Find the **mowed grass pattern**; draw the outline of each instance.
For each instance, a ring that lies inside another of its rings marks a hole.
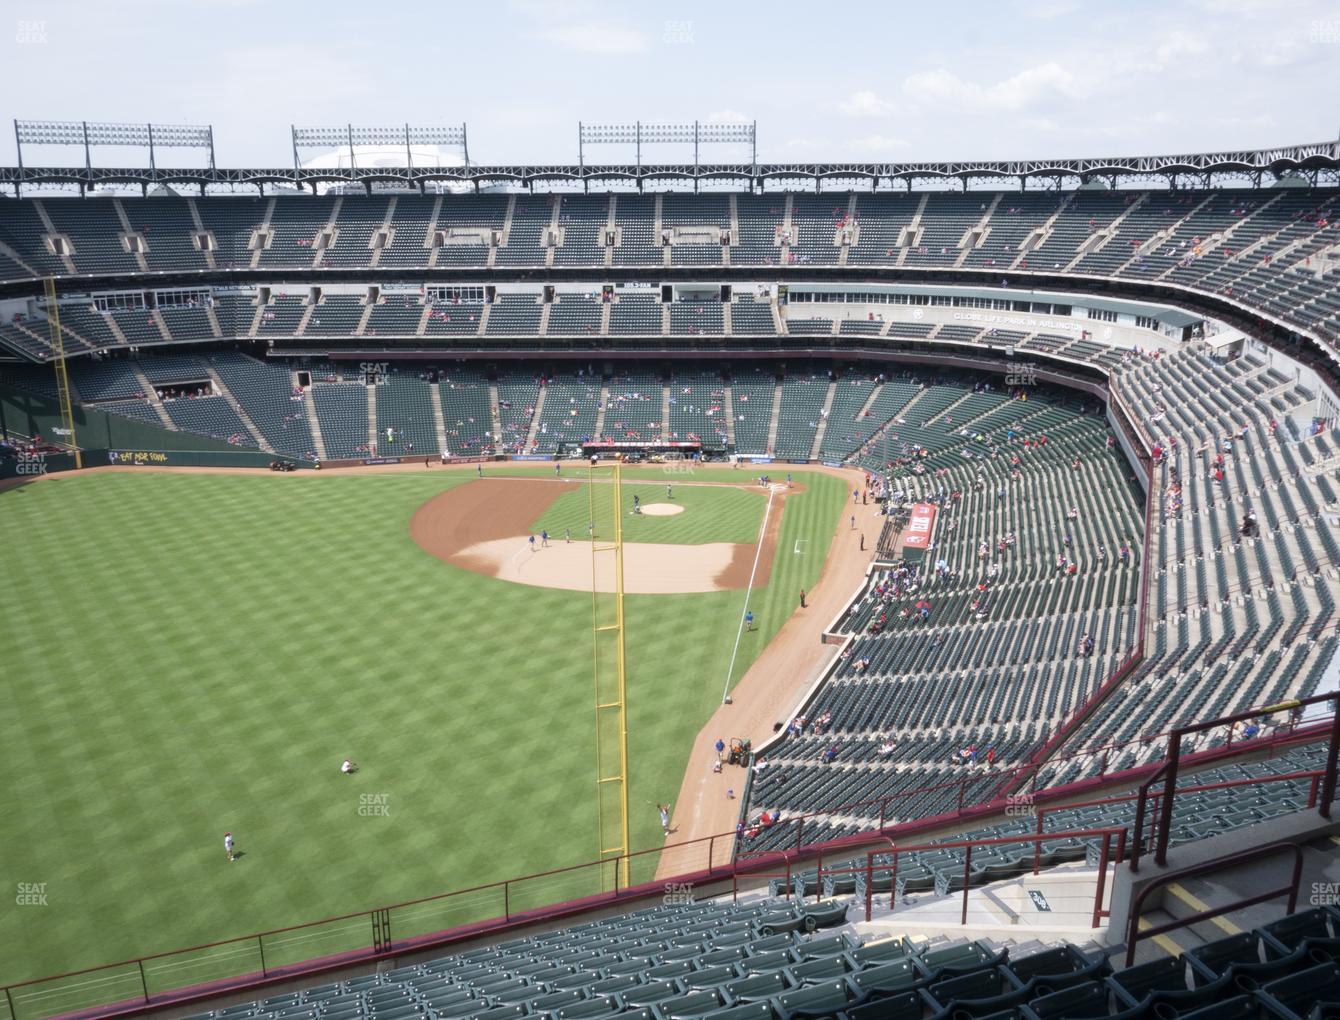
[[[473,476],[430,474],[374,477],[145,475],[123,474],[62,478],[0,494],[0,524],[12,540],[0,552],[0,654],[7,696],[0,764],[0,882],[11,891],[21,882],[46,882],[47,906],[17,906],[13,894],[0,901],[0,984],[274,928],[590,860],[595,856],[594,765],[589,595],[510,584],[448,567],[413,545],[406,524],[419,503]],[[660,843],[653,803],[675,796],[695,733],[719,701],[743,592],[627,599],[634,849]],[[810,475],[811,491],[788,505],[773,583],[751,599],[761,628],[744,638],[738,675],[793,609],[798,586],[813,584],[843,501],[840,480]],[[363,920],[266,944],[271,963],[368,943],[371,930]],[[406,912],[396,920],[398,936],[499,913],[501,897],[481,895]],[[514,890],[513,909],[591,892],[584,872]],[[243,958],[179,970],[162,981],[197,980],[254,966]],[[221,842],[231,829],[244,856],[228,865]],[[363,766],[352,778],[337,771],[346,752]]]

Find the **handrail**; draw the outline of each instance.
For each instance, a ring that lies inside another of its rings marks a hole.
[[[1020,843],[1033,843],[1036,852],[1043,842],[1074,838],[1102,836],[1092,926],[1096,928],[1101,918],[1110,915],[1101,906],[1106,889],[1106,870],[1113,854],[1112,841],[1116,841],[1115,864],[1123,862],[1128,830],[1120,825],[1049,833],[945,841],[899,846],[892,837],[884,837],[890,844],[890,851],[875,849],[867,851],[865,865],[852,868],[829,869],[827,875],[854,874],[867,876],[865,921],[869,922],[872,916],[874,860],[877,855],[892,852],[892,862],[888,867],[891,877],[890,908],[892,912],[896,900],[898,860],[902,853],[964,849],[962,901],[960,925],[967,925],[972,855],[973,848]]]
[[[649,894],[649,886],[620,889],[615,895],[607,892],[580,900],[563,901],[533,910],[516,911],[508,907],[510,889],[527,882],[594,869],[598,872],[611,861],[605,859],[473,887],[374,909],[385,911],[397,910],[406,906],[449,900],[470,894],[493,893],[499,897],[503,907],[499,916],[490,921],[475,922],[463,926],[473,931],[502,928],[542,917],[559,917],[573,912],[585,904],[635,899]],[[140,970],[139,981],[144,994],[138,1001],[143,1005],[183,998],[180,988],[157,995],[150,993],[143,972],[144,963],[230,945],[261,944],[263,954],[264,939],[279,935],[332,923],[370,916],[375,910],[363,910],[336,917],[144,956],[118,962],[17,982],[4,986],[7,996],[16,990],[98,972],[110,972],[121,968],[132,974],[132,968]],[[770,851],[753,858],[737,859],[734,855],[729,869],[714,867],[710,857],[706,869],[672,877],[666,881],[710,878],[714,880],[753,874],[768,864],[778,851]],[[796,844],[788,848],[788,853],[806,855],[887,837],[882,822],[879,829],[820,844],[804,845],[801,831],[804,819],[829,815],[836,812],[828,810],[786,820],[799,823]],[[932,824],[948,824],[955,818],[986,816],[994,810],[1003,810],[1005,801],[998,797],[971,808],[954,810],[952,815],[942,815],[907,821],[896,828],[912,831],[924,830]],[[313,973],[322,968],[319,960],[285,966],[267,966],[263,961],[258,975],[248,980],[254,984],[282,973],[292,975],[298,972]],[[710,848],[717,838],[733,839],[735,834],[730,832],[636,852],[628,856],[642,858],[704,843]],[[1263,738],[1253,744],[1262,749],[1272,748],[1277,744],[1300,742],[1314,736],[1311,727],[1303,731]],[[917,796],[929,790],[963,787],[971,776],[957,781],[906,792],[865,803],[888,803],[901,798]],[[1334,774],[1335,754],[1340,745],[1333,727],[1330,736],[1329,788],[1326,775],[1322,777],[1323,801],[1327,788],[1334,796]],[[422,940],[438,945],[445,944],[451,937],[447,933],[463,934],[462,929],[454,928],[423,936]],[[1223,755],[1223,749],[1194,753],[1193,758],[1215,758]],[[1064,797],[1068,786],[1056,788],[1055,796]],[[1316,696],[1308,701],[1324,701],[1336,694]],[[1099,783],[1103,779],[1084,780],[1081,786]],[[1023,764],[1014,771],[1022,771],[1035,766]],[[1248,785],[1261,779],[1247,779],[1240,785]],[[245,974],[225,980],[243,981]],[[1057,835],[1049,833],[1043,838],[1054,839]],[[1206,726],[1222,724],[1219,719]],[[973,771],[973,776],[990,774]],[[1047,791],[1046,796],[1050,799],[1054,791]],[[341,965],[355,961],[347,958]],[[401,948],[408,943],[401,939]]]
[[[1302,849],[1299,845],[1287,842],[1277,842],[1266,846],[1253,848],[1164,874],[1157,877],[1139,892],[1131,906],[1126,935],[1127,947],[1125,966],[1133,965],[1138,941],[1195,924],[1237,910],[1288,894],[1287,913],[1293,913],[1296,908],[1303,863]],[[1204,910],[1183,918],[1141,930],[1139,926],[1143,904],[1151,892],[1173,882],[1289,850],[1295,858],[1289,885],[1237,900],[1225,906]]]
[[[1322,817],[1329,820],[1336,787],[1336,771],[1337,757],[1340,753],[1340,690],[1283,702],[1179,727],[1171,732],[1164,764],[1140,785],[1135,826],[1136,839],[1131,858],[1131,872],[1137,872],[1140,858],[1140,839],[1150,787],[1161,777],[1164,781],[1158,826],[1154,836],[1156,865],[1162,866],[1166,864],[1183,736],[1281,712],[1293,712],[1312,704],[1334,700],[1335,706],[1329,738],[1327,759],[1317,808]]]

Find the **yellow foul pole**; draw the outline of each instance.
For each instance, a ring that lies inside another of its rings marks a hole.
[[[54,277],[45,277],[44,282],[44,289],[47,305],[46,309],[49,327],[51,345],[55,353],[54,366],[57,382],[58,396],[62,418],[68,435],[68,443],[74,453],[76,468],[82,468],[82,456],[77,443],[63,344],[63,337],[59,322],[56,283]]]
[[[589,511],[591,524],[593,661],[596,719],[598,848],[601,859],[616,860],[614,886],[625,889],[630,883],[629,846],[628,737],[626,702],[626,665],[624,631],[624,586],[622,540],[621,465],[615,462],[609,486],[597,483],[595,465],[588,468]],[[601,566],[612,558],[613,592],[600,592]],[[603,501],[597,493],[609,493],[608,518],[598,512]],[[602,537],[608,527],[612,540]]]

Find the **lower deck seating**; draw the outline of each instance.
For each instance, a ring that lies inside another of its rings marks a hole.
[[[819,930],[846,921],[847,905],[839,900],[806,906],[764,901],[746,905],[715,902],[663,906],[610,917],[567,929],[514,939],[445,957],[198,1014],[190,1020],[315,1020],[319,1018],[393,1020],[490,1020],[622,1018],[629,1020],[910,1020],[953,1016],[1058,1020],[1069,1017],[1175,1020],[1180,1017],[1255,1017],[1260,1011],[1283,1020],[1307,1016],[1315,1003],[1340,1000],[1339,911],[1326,907],[1298,913],[1192,951],[1116,972],[1105,957],[1065,942],[999,946],[987,940],[889,936],[862,940],[846,933],[824,934]]]

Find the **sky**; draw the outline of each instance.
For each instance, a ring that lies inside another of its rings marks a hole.
[[[1254,148],[1336,139],[1340,126],[1340,0],[1001,0],[991,3],[753,3],[689,0],[492,0],[430,4],[268,0],[0,0],[0,118],[213,124],[218,166],[291,166],[290,126],[467,124],[473,163],[575,163],[578,123],[756,121],[760,161],[909,161],[1138,155]],[[25,148],[26,163],[81,163],[82,151]],[[632,161],[631,149],[606,145],[588,150],[587,162]],[[0,164],[15,164],[14,133],[0,125]],[[646,163],[692,157],[668,145],[643,152]],[[95,165],[124,165],[131,157],[120,150],[94,151]],[[704,149],[703,160],[748,158],[738,147]],[[196,165],[186,154],[159,154],[159,165]]]

